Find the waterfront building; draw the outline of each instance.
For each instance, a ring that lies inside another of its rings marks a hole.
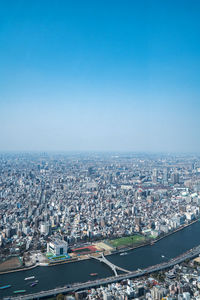
[[[49,252],[55,255],[56,256],[62,255],[66,255],[67,253],[68,247],[68,243],[66,241],[58,239],[55,239],[53,240],[47,244],[47,252]]]
[[[112,300],[113,299],[112,294],[111,292],[104,291],[103,294],[103,300]]]

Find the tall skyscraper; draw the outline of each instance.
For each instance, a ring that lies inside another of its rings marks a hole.
[[[155,169],[153,169],[152,179],[153,183],[157,183],[158,175],[158,171],[155,167]]]
[[[177,173],[172,173],[171,178],[171,182],[174,184],[179,184],[180,180],[179,179],[179,173],[175,172]]]

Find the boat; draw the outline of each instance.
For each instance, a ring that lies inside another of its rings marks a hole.
[[[12,293],[18,294],[16,293],[25,293],[27,291],[25,290],[17,290]]]
[[[25,280],[30,280],[35,278],[35,276],[31,276],[24,279]]]
[[[4,285],[6,286],[1,286],[0,289],[4,289],[9,288],[12,286],[10,285]]]
[[[90,276],[97,276],[99,274],[97,273],[90,273]]]
[[[38,264],[41,266],[49,266],[49,263],[45,263],[41,262]]]
[[[124,253],[120,253],[120,256],[123,256],[129,254],[126,252],[122,252]]]
[[[163,258],[166,256],[162,255],[160,256]]]
[[[31,287],[34,287],[36,284],[37,286],[38,280],[35,281],[30,284]]]

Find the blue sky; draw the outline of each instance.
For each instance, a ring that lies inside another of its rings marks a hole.
[[[0,150],[25,151],[72,150],[123,151],[152,151],[199,152],[200,148],[200,96],[200,1],[163,1],[125,0],[69,1],[9,0],[0,2]]]

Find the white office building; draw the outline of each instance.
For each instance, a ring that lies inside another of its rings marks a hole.
[[[41,222],[40,225],[40,233],[46,235],[50,234],[49,233],[49,222]]]
[[[58,239],[55,239],[53,240],[47,244],[47,252],[51,252],[53,254],[57,256],[64,255],[68,254],[67,253],[68,247],[68,243],[66,241]]]

